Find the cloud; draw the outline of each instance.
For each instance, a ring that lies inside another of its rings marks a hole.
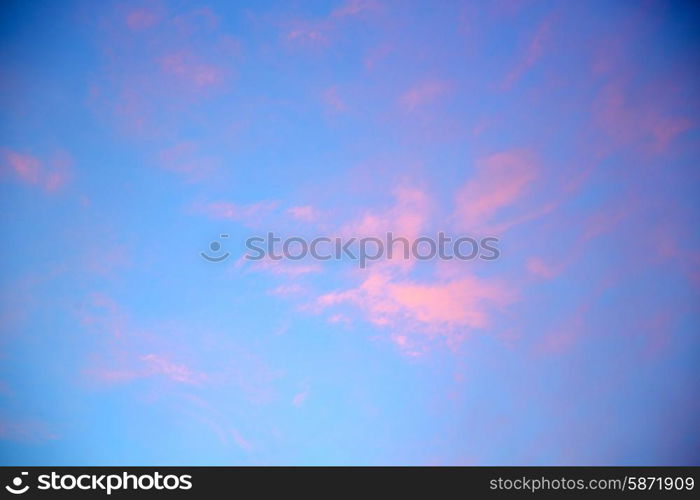
[[[332,324],[350,324],[352,321],[346,315],[339,313],[331,315],[328,319],[328,322]]]
[[[188,181],[193,182],[197,182],[210,178],[220,168],[220,162],[216,157],[202,153],[200,145],[192,141],[181,141],[170,147],[160,151],[158,155],[158,162],[163,169],[178,174]]]
[[[248,440],[247,441],[239,431],[235,429],[231,429],[231,435],[237,445],[242,449],[246,451],[251,451],[253,448],[252,444]]]
[[[378,2],[371,0],[348,0],[324,17],[313,19],[298,19],[291,22],[284,21],[285,31],[283,38],[288,43],[312,47],[326,47],[330,45],[342,22],[359,17],[364,14],[377,11],[381,6]]]
[[[328,110],[338,113],[344,112],[348,109],[347,105],[339,95],[337,86],[332,86],[325,90],[323,94],[323,100]]]
[[[292,403],[295,407],[301,407],[309,396],[309,392],[310,391],[306,390],[296,394],[293,398]]]
[[[103,243],[99,245],[86,245],[84,254],[81,260],[86,270],[93,274],[105,277],[116,277],[118,272],[127,269],[132,265],[131,252],[127,246],[122,244],[105,245]]]
[[[141,357],[141,360],[147,365],[146,374],[151,375],[162,375],[175,382],[190,384],[198,384],[207,380],[207,375],[203,373],[194,371],[186,365],[174,363],[161,355],[150,353]]]
[[[45,193],[52,193],[60,191],[70,182],[74,163],[72,157],[64,152],[56,152],[47,160],[42,160],[32,155],[22,153],[6,148],[0,148],[0,155],[2,159],[2,170],[9,173],[20,182],[41,188]]]
[[[203,89],[220,85],[224,79],[223,68],[205,61],[200,58],[189,50],[182,50],[162,56],[159,61],[161,67],[166,74],[174,77],[181,82],[194,88],[199,89]]]
[[[215,32],[219,26],[220,22],[220,18],[215,11],[208,7],[201,7],[177,15],[173,17],[173,25],[182,33],[190,36],[200,32]]]
[[[639,152],[658,154],[665,152],[676,138],[697,125],[685,116],[682,111],[676,111],[668,100],[668,95],[674,95],[673,89],[660,83],[641,88],[635,88],[619,79],[606,84],[600,91],[594,101],[593,111],[595,122],[606,135],[609,141],[609,149],[630,148]]]
[[[421,82],[411,87],[402,94],[399,99],[399,103],[404,110],[409,111],[413,111],[423,106],[427,105],[436,101],[447,94],[451,90],[452,86],[450,82],[444,80],[430,79]]]
[[[502,84],[502,88],[506,90],[510,89],[522,76],[526,72],[543,56],[546,46],[550,40],[554,18],[551,15],[540,23],[530,40],[524,53],[519,61],[511,71],[506,76]]]
[[[380,8],[380,3],[375,0],[346,0],[343,4],[331,12],[331,18],[340,18],[356,16],[362,13],[376,10]]]
[[[103,9],[96,13],[100,30],[99,48],[100,62],[89,84],[88,102],[97,115],[104,118],[124,133],[141,138],[171,137],[192,118],[193,113],[213,98],[229,92],[234,78],[239,44],[219,27],[218,16],[209,8],[183,9],[176,14],[161,6],[135,9],[124,14],[122,7]],[[123,22],[126,17],[126,30]]]
[[[377,66],[379,62],[384,60],[396,49],[391,44],[383,43],[369,49],[366,54],[363,61],[364,67],[368,70],[374,70]]]
[[[278,286],[269,292],[273,295],[280,296],[296,296],[304,292],[304,288],[298,284],[294,283],[286,285],[284,284]]]
[[[551,265],[546,263],[540,258],[536,257],[531,257],[533,258],[528,259],[526,265],[528,271],[532,274],[539,277],[546,279],[551,279],[557,276],[561,271],[560,267]]]
[[[305,222],[314,222],[318,220],[320,214],[313,206],[309,205],[302,206],[296,206],[290,207],[287,211],[292,217],[298,220]]]
[[[242,258],[237,262],[237,266],[241,266],[248,263],[249,268],[258,272],[263,271],[274,275],[292,277],[296,277],[307,274],[320,272],[323,268],[319,263],[313,262],[296,261],[287,259],[274,260],[267,255],[259,260],[255,261]]]
[[[163,14],[162,9],[154,8],[135,8],[127,13],[126,18],[126,24],[130,29],[138,31],[147,29],[152,27],[162,20]]]
[[[390,335],[390,339],[401,352],[403,354],[410,357],[417,357],[423,355],[426,351],[426,345],[417,343],[415,339],[410,336],[405,334],[394,333]]]
[[[201,214],[213,219],[232,220],[241,222],[248,226],[258,226],[267,220],[277,208],[278,203],[273,201],[263,201],[246,205],[241,205],[230,202],[222,201],[217,202],[195,203],[191,208],[194,213]]]
[[[39,184],[42,167],[41,162],[33,156],[20,154],[13,151],[5,150],[3,153],[3,158],[5,165],[9,166],[10,168],[22,182],[30,184]]]
[[[389,285],[388,293],[386,298],[399,306],[399,310],[412,318],[424,323],[437,324],[449,326],[467,326],[473,328],[484,328],[489,324],[488,308],[494,306],[503,306],[512,301],[512,296],[504,287],[496,283],[471,277],[467,277],[455,281],[444,283],[427,283],[401,282]]]
[[[195,370],[183,363],[175,363],[164,355],[152,353],[137,355],[131,352],[125,351],[118,356],[116,366],[101,366],[97,368],[91,368],[85,371],[92,381],[98,381],[110,384],[120,384],[157,377],[161,377],[177,384],[194,385],[201,385],[209,381],[209,375]],[[132,340],[124,338],[126,343]]]
[[[481,279],[473,276],[464,276],[458,279],[445,281],[439,280],[420,282],[394,277],[380,271],[370,270],[369,275],[358,287],[339,292],[332,292],[320,296],[317,301],[321,309],[349,302],[358,306],[365,312],[369,321],[380,326],[405,327],[409,325],[418,325],[418,330],[449,333],[457,327],[465,327],[469,329],[483,329],[490,325],[490,311],[506,306],[514,300],[514,293],[502,284],[494,280]]]
[[[287,33],[286,39],[290,41],[318,45],[326,45],[330,42],[321,28],[316,29],[312,28],[296,28]]]
[[[93,292],[88,295],[86,299],[79,307],[76,312],[81,325],[90,329],[102,335],[106,335],[118,338],[123,337],[126,333],[130,318],[120,305],[112,297],[100,292]]]
[[[54,432],[50,430],[47,424],[39,420],[31,418],[19,419],[0,417],[0,440],[24,443],[38,443],[50,440],[54,440],[58,439],[58,435]]]
[[[137,322],[124,305],[108,294],[96,291],[88,294],[76,312],[80,325],[89,332],[97,333],[98,350],[91,355],[91,365],[84,370],[90,381],[105,382],[110,384],[125,383],[137,380],[161,377],[172,382],[193,385],[199,385],[209,381],[209,376],[203,372],[195,370],[185,363],[172,361],[173,354],[163,354],[183,347],[174,345],[171,340],[161,335],[158,327],[145,327]],[[177,331],[177,326],[168,325],[168,331],[170,335]]]
[[[493,225],[495,217],[504,209],[518,202],[527,191],[537,177],[539,169],[532,154],[526,151],[516,151],[503,152],[494,154],[477,161],[474,175],[459,191],[456,198],[456,208],[454,216],[459,227],[471,231],[482,230]]]
[[[367,210],[357,219],[341,226],[340,232],[343,236],[352,237],[377,237],[384,239],[388,232],[393,232],[395,236],[400,236],[411,240],[421,235],[422,231],[426,226],[431,214],[433,202],[426,191],[418,187],[404,185],[400,185],[392,189],[394,203],[389,207],[383,210]]]

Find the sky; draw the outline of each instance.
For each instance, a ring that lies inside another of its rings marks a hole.
[[[700,6],[685,1],[412,1],[396,0],[137,2],[48,1],[4,3],[0,34],[0,465],[698,465],[700,461],[700,170]],[[271,232],[286,237],[378,237],[390,232],[412,241],[442,231],[450,236],[498,237],[498,260],[381,258],[362,268],[350,260],[247,260],[245,240]],[[228,258],[207,262],[201,252]]]

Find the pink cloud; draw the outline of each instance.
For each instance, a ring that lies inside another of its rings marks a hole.
[[[159,324],[145,324],[126,312],[124,307],[112,298],[94,293],[90,299],[95,305],[90,312],[90,320],[83,323],[88,332],[99,331],[102,325],[118,325],[121,335],[96,338],[97,348],[89,357],[89,365],[82,371],[88,384],[120,384],[141,381],[149,381],[137,387],[158,392],[178,391],[177,386],[203,387],[226,390],[236,397],[243,397],[256,404],[267,404],[275,396],[273,383],[283,374],[278,370],[274,370],[256,354],[232,341],[230,335],[224,334],[220,335],[202,330],[199,326],[191,328],[174,318]],[[207,351],[207,370],[200,370],[197,366]]]
[[[348,313],[358,311],[368,322],[391,331],[390,338],[405,355],[418,355],[426,350],[421,337],[442,336],[450,347],[458,344],[465,335],[474,330],[485,330],[491,327],[493,316],[513,302],[517,295],[512,287],[499,280],[478,278],[463,267],[451,266],[451,272],[439,272],[432,277],[417,279],[410,277],[419,263],[414,259],[404,260],[400,254],[397,258],[371,262],[367,268],[354,274],[360,280],[358,285],[319,295],[308,309],[316,313],[332,310],[329,321],[351,323]],[[367,211],[355,220],[342,226],[339,234],[348,237],[385,237],[387,232],[406,238],[410,243],[427,229],[434,214],[433,201],[424,190],[415,187],[401,186],[394,190],[395,199],[393,204],[382,210]],[[498,197],[499,202],[488,206],[477,200],[478,214],[490,213],[516,197],[519,189],[511,189],[512,194]],[[484,168],[504,169],[515,161],[507,155],[502,157],[496,156],[484,162]],[[528,170],[518,162],[516,169]],[[479,186],[486,187],[486,182],[479,179]]]
[[[425,354],[426,350],[425,345],[418,345],[415,338],[405,334],[392,333],[390,337],[391,342],[405,355],[411,357],[417,357]]]
[[[449,82],[435,79],[430,79],[417,84],[405,91],[399,98],[399,103],[404,110],[408,111],[412,111],[422,106],[432,103],[445,95],[450,91],[452,86]]]
[[[199,145],[191,141],[182,141],[169,148],[161,151],[158,156],[159,162],[163,169],[173,172],[180,175],[187,180],[193,182],[201,181],[211,177],[219,168],[219,162],[217,158],[210,156],[201,153]]]
[[[485,228],[501,210],[514,204],[522,197],[538,175],[538,168],[534,160],[533,155],[525,151],[509,151],[495,154],[477,161],[475,175],[460,190],[457,194],[455,216],[460,227],[469,230],[477,230]]]
[[[535,257],[528,259],[526,266],[528,271],[532,274],[539,277],[547,279],[551,279],[557,276],[561,270],[558,266],[554,266],[550,264],[545,263],[542,259]]]
[[[327,40],[325,36],[320,30],[306,29],[296,29],[289,32],[287,36],[287,40],[311,41],[312,42],[327,43]]]
[[[344,20],[353,18],[365,13],[377,10],[380,6],[375,0],[347,0],[344,4],[333,10],[330,14],[319,19],[315,19],[297,20],[293,22],[291,28],[285,28],[284,40],[288,43],[303,45],[311,47],[325,47],[329,45],[337,33],[340,23]],[[289,25],[286,21],[284,24]]]
[[[543,55],[546,45],[551,37],[553,18],[550,16],[541,22],[531,39],[521,59],[511,71],[507,75],[502,85],[503,89],[508,90],[521,78],[523,74],[533,66]]]
[[[233,220],[242,222],[249,226],[256,226],[266,220],[278,206],[277,202],[264,201],[246,205],[240,205],[229,202],[218,202],[198,203],[193,206],[193,212],[202,214],[213,219]]]
[[[30,184],[39,184],[42,167],[41,162],[33,156],[20,154],[15,152],[6,150],[7,151],[3,151],[3,159],[6,165],[8,165],[21,181]]]
[[[269,292],[273,295],[282,296],[295,296],[300,294],[305,290],[301,285],[294,283],[295,284],[284,285],[280,285]]]
[[[64,151],[60,151],[53,154],[49,161],[49,166],[46,172],[44,182],[44,189],[48,192],[56,192],[64,188],[71,180],[73,176],[73,171],[74,161],[71,155]]]
[[[106,369],[102,369],[92,370],[88,370],[87,373],[91,378],[95,378],[101,381],[110,384],[116,384],[129,382],[142,377],[143,373],[138,371],[125,369]]]
[[[151,353],[141,357],[141,359],[147,366],[147,374],[153,374],[162,375],[171,380],[177,382],[189,384],[199,384],[207,379],[207,374],[196,372],[184,364],[177,364],[172,362],[163,356]]]
[[[223,69],[216,65],[199,60],[191,51],[180,51],[163,56],[159,61],[162,69],[167,74],[177,77],[181,81],[198,89],[219,85],[223,79]]]
[[[228,446],[231,439],[239,447],[245,451],[251,451],[253,447],[252,443],[232,424],[230,416],[227,412],[223,412],[218,408],[202,397],[191,393],[181,393],[179,395],[187,405],[178,405],[178,408],[184,410],[185,413],[206,426],[218,439],[221,445]]]
[[[420,188],[409,186],[399,186],[393,189],[394,201],[393,205],[384,210],[366,211],[360,218],[343,226],[340,231],[342,235],[350,237],[367,237],[371,236],[385,238],[387,232],[393,232],[395,236],[401,236],[411,240],[419,236],[426,225],[432,210],[433,203],[426,191]]]
[[[584,223],[585,227],[585,231],[582,236],[582,241],[587,241],[601,235],[609,232],[613,229],[623,220],[629,216],[634,209],[632,206],[620,206],[616,207],[606,207],[589,216]]]
[[[683,243],[687,241],[685,235],[691,230],[686,227],[680,222],[671,222],[667,219],[652,230],[650,239],[655,242],[654,246],[655,254],[654,262],[662,261],[666,264],[672,264],[697,287],[700,288],[700,252],[694,249],[688,247]]]
[[[684,132],[694,127],[696,124],[679,112],[674,112],[669,103],[661,101],[656,96],[673,95],[665,90],[662,84],[653,85],[646,89],[634,89],[619,79],[604,86],[595,100],[593,112],[596,122],[609,138],[613,148],[632,147],[644,153],[653,153],[658,154],[666,151],[675,139]]]
[[[0,418],[0,440],[27,443],[36,443],[45,441],[58,439],[58,437],[44,422],[34,419],[16,419]]]
[[[106,9],[100,24],[102,64],[98,67],[90,84],[88,102],[95,112],[111,121],[123,132],[145,138],[172,136],[181,124],[191,118],[189,114],[208,99],[229,91],[239,45],[233,38],[219,28],[216,14],[208,8],[189,10],[180,9],[177,15],[159,7],[132,11],[125,14],[133,29],[124,31],[122,23],[116,23],[110,9]]]
[[[76,311],[77,318],[82,326],[86,327],[91,331],[99,335],[122,339],[126,334],[128,330],[129,316],[119,303],[109,296],[100,292],[94,292],[89,294],[83,304],[81,304]]]
[[[484,304],[489,302],[504,303],[510,300],[504,289],[497,285],[471,278],[465,278],[458,281],[448,283],[432,284],[401,283],[390,285],[390,296],[407,314],[421,322],[454,325],[463,325],[475,328],[484,328],[488,322],[488,318]]]
[[[313,207],[309,205],[303,206],[294,206],[288,209],[287,212],[289,214],[294,218],[301,221],[306,222],[314,222],[319,218],[319,214],[317,210]]]
[[[394,49],[395,48],[391,45],[385,43],[372,48],[369,50],[365,56],[363,63],[367,70],[373,70],[377,66],[379,62],[387,58],[391,54]]]
[[[574,346],[577,340],[582,334],[585,325],[583,316],[578,315],[571,318],[563,325],[548,333],[538,347],[538,353],[543,354],[560,354],[569,350]]]
[[[535,355],[553,355],[565,353],[573,349],[580,338],[586,334],[587,320],[594,316],[594,309],[598,303],[602,294],[616,283],[618,277],[605,276],[582,298],[574,309],[558,320],[554,326],[547,331],[544,336],[534,344]]]
[[[339,313],[338,314],[334,314],[332,315],[328,318],[328,322],[332,324],[350,324],[351,322],[350,318],[343,314]]]
[[[160,10],[145,8],[137,8],[127,13],[126,18],[126,23],[129,28],[133,30],[145,30],[157,24],[162,18],[163,12]]]
[[[85,301],[76,312],[79,322],[87,331],[100,334],[97,340],[102,342],[102,347],[93,357],[94,366],[85,370],[91,381],[114,383],[123,383],[159,375],[174,382],[193,384],[198,384],[207,380],[207,375],[193,370],[186,365],[173,362],[167,356],[156,353],[156,349],[160,351],[168,349],[165,341],[153,332],[137,326],[125,307],[112,297],[100,292],[93,292],[88,295]],[[174,327],[170,326],[168,330],[173,331]]]
[[[251,451],[253,448],[252,444],[247,440],[246,440],[240,432],[235,429],[231,429],[231,435],[237,445],[241,448],[246,451]]]
[[[410,328],[413,324],[418,331],[438,333],[448,336],[460,327],[471,329],[484,329],[490,325],[490,313],[509,304],[515,299],[515,295],[508,287],[496,281],[477,278],[472,276],[464,276],[455,280],[418,282],[390,275],[381,271],[370,270],[369,275],[358,287],[339,292],[333,292],[322,295],[317,299],[317,305],[322,309],[347,303],[353,303],[365,312],[369,321],[380,326]]]
[[[138,355],[133,352],[136,348],[135,339],[128,334],[119,338],[120,343],[112,346],[109,353],[113,366],[106,366],[105,361],[99,362],[100,366],[85,370],[91,381],[97,381],[112,384],[118,384],[156,377],[162,377],[172,382],[190,385],[200,385],[206,382],[210,382],[210,377],[207,373],[196,371],[184,363],[175,363],[165,356],[160,354],[150,353],[143,355]]]
[[[211,32],[218,28],[220,21],[219,17],[210,7],[201,7],[178,15],[173,18],[173,23],[185,36],[191,36],[195,34],[199,31]]]
[[[309,392],[310,391],[306,390],[296,394],[293,398],[292,402],[295,407],[301,407],[308,397],[309,396]]]
[[[340,113],[348,110],[346,103],[339,97],[337,86],[332,86],[324,91],[323,96],[323,100],[327,108],[332,111]]]
[[[103,277],[115,277],[118,271],[124,270],[132,265],[131,255],[129,249],[124,245],[114,244],[116,245],[100,245],[87,249],[82,261],[87,271]]]
[[[2,169],[10,173],[18,180],[23,183],[39,187],[46,193],[53,193],[59,191],[67,185],[72,177],[73,159],[66,152],[59,152],[52,155],[48,161],[43,161],[36,157],[28,154],[23,154],[3,147],[0,151],[2,159]]]
[[[253,271],[263,271],[271,274],[280,276],[297,277],[307,274],[320,272],[322,268],[320,264],[316,263],[306,263],[302,261],[296,261],[285,259],[275,260],[267,256],[260,260],[254,261],[242,258],[236,263],[239,267],[247,263]]]
[[[377,10],[381,5],[375,0],[346,0],[341,6],[332,11],[331,17],[336,18],[355,16],[365,12]]]

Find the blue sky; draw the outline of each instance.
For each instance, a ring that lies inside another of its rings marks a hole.
[[[0,461],[5,465],[308,464],[618,465],[697,464],[700,253],[698,191],[698,8],[689,2],[413,1],[339,0],[268,2],[11,2],[4,10],[0,51],[0,225],[4,234],[0,272]],[[244,241],[271,231],[282,236],[377,237],[390,231],[411,240],[443,231],[452,236],[498,237],[501,257],[496,261],[378,260],[362,270],[352,261],[246,261]],[[217,264],[199,255],[216,239],[231,256]]]

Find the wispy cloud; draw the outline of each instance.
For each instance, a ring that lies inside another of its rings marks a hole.
[[[2,157],[2,170],[10,174],[17,180],[26,184],[38,187],[46,193],[53,193],[61,190],[72,180],[74,160],[67,152],[56,152],[45,161],[30,154],[21,153],[7,148],[1,148],[0,153]]]

